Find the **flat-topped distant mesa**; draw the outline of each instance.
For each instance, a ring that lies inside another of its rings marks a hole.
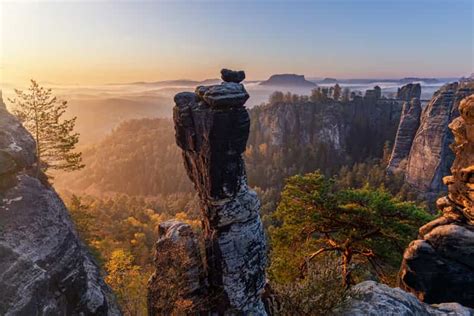
[[[316,87],[316,84],[312,82],[305,79],[304,75],[290,74],[276,74],[271,76],[268,80],[261,82],[260,85],[273,86],[291,86],[296,87],[294,86],[301,87]]]

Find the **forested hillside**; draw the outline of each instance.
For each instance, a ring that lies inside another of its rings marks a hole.
[[[130,195],[146,196],[184,192],[191,192],[191,184],[186,175],[182,164],[180,152],[174,141],[174,131],[171,120],[166,119],[139,119],[127,121],[121,124],[99,144],[84,150],[83,157],[86,168],[75,173],[65,174],[56,177],[55,184],[62,191],[100,195],[110,193],[122,193]]]
[[[351,101],[335,101],[329,98],[316,99],[315,97],[288,95],[280,100],[271,97],[269,103],[250,110],[252,124],[245,157],[250,185],[268,191],[278,191],[282,188],[284,179],[289,176],[313,171],[319,169],[326,175],[333,175],[339,171],[342,166],[351,166],[356,162],[362,162],[368,159],[382,158],[385,146],[393,141],[398,123],[401,106],[395,101],[388,99],[379,100],[359,97]],[[59,176],[55,179],[55,186],[62,191],[98,195],[119,193],[144,196],[166,195],[174,193],[192,192],[192,186],[185,173],[180,152],[174,141],[174,130],[170,119],[141,119],[128,121],[121,124],[99,144],[84,150],[83,157],[86,168],[80,171]],[[275,196],[274,192],[266,193]]]

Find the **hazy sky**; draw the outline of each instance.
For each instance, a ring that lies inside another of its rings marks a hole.
[[[409,0],[388,1],[341,0],[304,2],[298,1],[240,1],[100,2],[96,1],[8,2],[0,1],[0,81],[10,83],[22,82],[29,78],[56,83],[100,83],[162,80],[184,78],[197,79],[216,78],[221,67],[245,69],[249,79],[263,79],[274,73],[300,73],[310,77],[393,77],[416,76],[459,76],[473,73],[474,35],[472,0]]]

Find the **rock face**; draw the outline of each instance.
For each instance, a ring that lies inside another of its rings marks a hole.
[[[260,85],[275,86],[283,86],[304,87],[316,87],[316,84],[312,82],[305,79],[304,75],[288,74],[275,74],[277,75],[272,75],[269,79],[260,83]]]
[[[400,272],[400,286],[413,293],[420,299],[429,303],[456,302],[469,307],[474,307],[474,94],[460,101],[459,110],[461,116],[455,119],[449,126],[453,133],[455,141],[452,148],[456,156],[451,168],[452,175],[444,177],[443,181],[448,187],[448,196],[438,199],[437,206],[442,212],[442,216],[420,228],[419,239],[412,242],[405,251]]]
[[[245,72],[243,71],[234,71],[227,69],[222,69],[221,72],[221,77],[224,82],[231,82],[238,83],[242,82],[245,78]]]
[[[154,260],[156,269],[149,281],[148,292],[148,307],[150,315],[161,315],[182,314],[186,312],[188,307],[192,306],[195,312],[205,311],[205,307],[208,305],[207,296],[207,287],[203,265],[199,249],[198,242],[190,226],[186,224],[176,221],[168,221],[160,224],[159,229],[159,238],[156,244],[156,255]],[[182,310],[177,309],[171,302],[177,302],[178,300],[182,304],[175,304],[185,306]],[[168,290],[166,292],[162,291],[164,287]]]
[[[272,188],[278,188],[286,177],[299,173],[306,173],[319,169],[331,174],[338,172],[342,166],[365,161],[370,158],[382,157],[384,149],[384,144],[388,141],[392,142],[396,134],[402,109],[402,102],[392,99],[358,98],[347,102],[339,102],[331,99],[316,102],[306,101],[289,102],[285,101],[254,107],[250,110],[252,124],[248,144],[249,150],[246,154],[246,160],[249,180],[251,184],[265,189]]]
[[[408,102],[415,98],[419,99],[421,95],[421,86],[418,82],[418,84],[409,83],[400,88],[398,88],[397,95],[397,99]]]
[[[0,315],[121,315],[109,288],[105,284],[96,265],[78,237],[64,204],[53,189],[45,181],[44,175],[36,176],[35,166],[35,141],[15,117],[10,114],[0,99],[0,285]]]
[[[474,82],[469,80],[458,83],[447,84],[437,91],[427,106],[421,111],[421,107],[412,103],[407,107],[407,101],[420,96],[420,89],[418,84],[409,84],[399,89],[397,97],[403,99],[405,103],[389,165],[387,169],[390,172],[402,172],[405,177],[405,181],[423,198],[432,204],[442,191],[446,191],[446,187],[440,179],[449,174],[449,169],[455,157],[449,147],[453,140],[453,136],[448,127],[449,123],[453,121],[459,114],[458,107],[460,100],[474,92]]]
[[[387,170],[391,172],[397,172],[404,171],[406,166],[407,161],[412,145],[414,137],[420,124],[421,106],[419,99],[413,98],[410,102],[406,101],[403,106],[402,113],[393,148],[392,154],[388,165]]]
[[[203,231],[206,251],[205,263],[208,285],[208,312],[223,314],[241,313],[256,315],[266,315],[261,298],[265,283],[266,251],[266,242],[259,214],[260,203],[255,192],[248,188],[242,153],[245,151],[250,125],[249,115],[244,105],[248,95],[243,85],[233,82],[224,82],[220,85],[196,88],[196,93],[180,93],[175,96],[174,118],[177,145],[182,149],[185,168],[199,195],[202,212]]]
[[[373,281],[366,281],[354,286],[358,294],[356,298],[351,300],[345,309],[336,313],[337,315],[358,316],[401,315],[408,316],[415,315],[419,316],[432,315],[448,315],[469,316],[474,314],[474,310],[468,308],[456,303],[445,303],[437,305],[429,305],[421,302],[413,295],[398,288],[391,288],[386,285],[377,283]]]

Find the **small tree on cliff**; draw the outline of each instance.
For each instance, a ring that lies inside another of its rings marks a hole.
[[[412,239],[416,237],[418,228],[433,217],[413,204],[396,200],[383,190],[359,189],[344,189],[337,192],[333,181],[316,172],[302,176],[298,175],[289,178],[282,193],[280,202],[274,216],[279,225],[269,229],[272,245],[272,264],[270,268],[271,276],[278,282],[290,282],[306,275],[308,263],[325,254],[334,253],[340,258],[343,283],[347,286],[353,282],[353,266],[364,267],[361,274],[374,273],[381,281],[388,282],[387,272],[397,272],[404,249]]]
[[[342,90],[340,86],[338,85],[340,84],[336,84],[334,87],[333,96],[334,100],[336,100],[336,101],[340,99]]]
[[[32,134],[36,141],[36,153],[38,165],[38,172],[41,170],[45,172],[49,169],[71,171],[83,168],[81,153],[74,151],[79,139],[79,134],[73,132],[76,120],[76,116],[70,119],[61,119],[67,108],[67,102],[58,100],[52,93],[51,89],[42,88],[36,81],[32,80],[27,92],[19,90],[15,90],[16,98],[10,100],[14,106],[14,114],[21,120],[23,124]]]

